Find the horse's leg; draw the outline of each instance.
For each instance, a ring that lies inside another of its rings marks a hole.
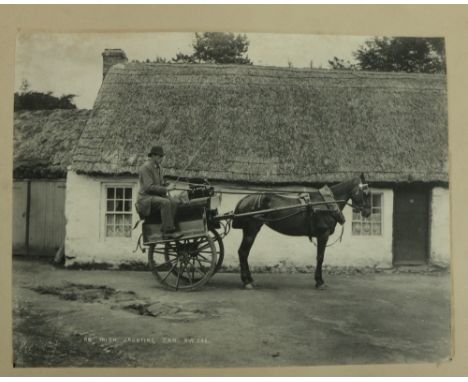
[[[322,266],[324,258],[326,246],[329,238],[329,231],[327,230],[322,234],[317,237],[317,261],[315,273],[316,289],[324,289],[324,282],[322,276]]]
[[[251,248],[260,229],[262,225],[261,223],[253,222],[246,224],[243,228],[243,238],[240,246],[238,251],[240,264],[241,275],[241,279],[244,285],[248,289],[252,289],[254,285],[249,266],[248,262],[248,258]]]

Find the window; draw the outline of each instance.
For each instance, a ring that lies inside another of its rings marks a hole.
[[[105,224],[105,237],[131,237],[132,223],[132,188],[128,187],[106,186],[106,201]]]
[[[352,234],[355,235],[361,236],[382,235],[382,193],[371,193],[371,215],[367,218],[363,218],[360,212],[353,211],[352,228]]]

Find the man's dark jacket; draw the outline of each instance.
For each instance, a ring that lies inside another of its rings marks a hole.
[[[139,171],[139,185],[140,187],[136,203],[136,207],[139,214],[144,217],[149,216],[151,211],[151,196],[167,197],[167,189],[163,186],[164,182],[163,175],[161,167],[156,165],[150,161],[146,161],[141,167]]]

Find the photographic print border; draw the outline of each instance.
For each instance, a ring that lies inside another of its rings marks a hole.
[[[464,236],[463,190],[466,189],[464,147],[468,133],[465,126],[468,116],[465,93],[468,88],[468,76],[465,68],[468,57],[466,42],[468,8],[464,6],[320,6],[312,5],[290,6],[271,5],[259,6],[93,6],[1,6],[0,21],[0,44],[4,58],[0,63],[0,79],[2,94],[0,105],[0,121],[3,149],[0,153],[2,166],[2,189],[7,191],[0,205],[3,221],[11,222],[12,156],[12,134],[15,51],[17,30],[61,32],[156,32],[231,31],[259,33],[288,33],[354,35],[433,36],[446,37],[449,114],[449,143],[450,171],[452,280],[453,292],[452,305],[453,345],[453,361],[444,364],[409,365],[320,366],[316,367],[257,369],[90,369],[56,368],[12,369],[11,274],[11,225],[3,224],[0,236],[2,245],[0,291],[2,304],[0,340],[0,375],[28,376],[100,376],[189,375],[284,376],[316,375],[339,376],[351,375],[380,376],[386,375],[429,376],[467,375],[468,367],[464,360],[468,359],[467,282],[464,270],[468,269],[467,246]]]

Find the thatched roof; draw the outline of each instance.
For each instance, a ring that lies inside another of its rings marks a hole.
[[[116,65],[110,69],[100,89],[94,108],[75,153],[72,167],[79,172],[91,174],[135,174],[152,144],[162,144],[167,152],[165,167],[171,175],[234,181],[278,183],[327,182],[339,181],[362,171],[373,181],[448,181],[447,99],[445,75],[379,73],[221,65],[193,65],[130,63]]]
[[[13,175],[15,179],[28,178],[66,178],[67,167],[71,162],[73,149],[76,145],[90,114],[90,110],[42,110],[40,111],[22,111],[14,113],[14,130]]]

